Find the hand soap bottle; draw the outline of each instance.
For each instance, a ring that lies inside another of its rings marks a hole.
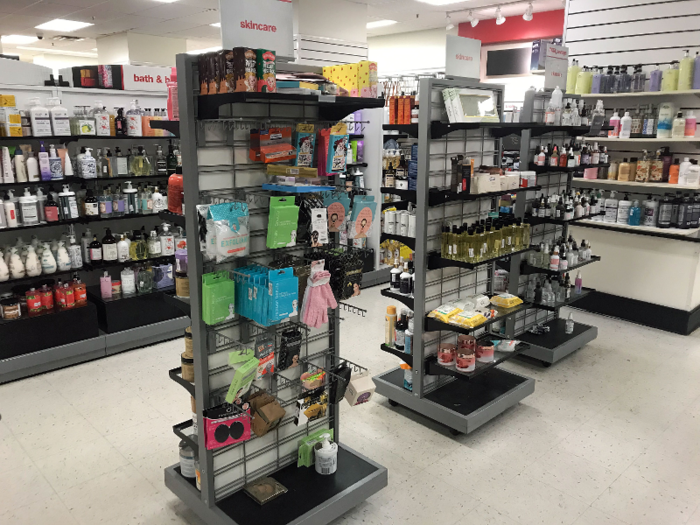
[[[691,89],[692,87],[694,71],[694,59],[690,55],[690,51],[685,49],[683,58],[680,62],[678,81],[678,91],[686,91]]]
[[[85,148],[85,155],[80,160],[80,168],[81,176],[86,179],[93,179],[97,178],[97,171],[96,160],[92,156],[91,152],[91,148]]]

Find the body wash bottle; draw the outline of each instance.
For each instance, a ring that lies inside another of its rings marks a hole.
[[[669,69],[665,70],[662,76],[661,91],[665,92],[670,91],[678,91],[679,65],[678,61],[673,61],[670,65]]]
[[[661,91],[662,77],[662,72],[660,69],[659,64],[656,64],[655,69],[650,73],[649,92],[657,92]]]
[[[84,179],[93,179],[97,178],[97,169],[96,162],[91,153],[91,148],[85,148],[85,154],[80,160],[80,168],[81,174]]]
[[[40,150],[38,156],[38,160],[41,179],[43,181],[52,181],[52,175],[50,165],[49,154],[46,150],[43,141],[40,144]]]
[[[673,122],[672,129],[672,138],[677,139],[681,139],[685,137],[685,132],[686,120],[683,116],[683,112],[678,112]]]
[[[694,72],[694,58],[690,57],[690,50],[685,50],[683,59],[680,62],[678,81],[678,90],[682,91],[686,91],[692,88]]]

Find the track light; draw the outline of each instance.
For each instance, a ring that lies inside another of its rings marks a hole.
[[[501,9],[499,6],[496,11],[496,23],[497,25],[501,25],[505,23],[506,19],[502,14]]]
[[[455,27],[449,14],[447,14],[446,17],[446,30],[451,30]]]
[[[472,10],[470,10],[468,20],[473,28],[474,28],[478,25],[479,21],[479,19],[475,17]]]
[[[533,17],[533,4],[530,2],[522,18],[526,21],[532,21]]]

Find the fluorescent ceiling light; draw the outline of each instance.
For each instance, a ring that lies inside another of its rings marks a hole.
[[[366,23],[366,27],[367,29],[371,29],[376,28],[393,25],[397,23],[398,22],[394,20],[384,19],[385,20],[380,20]]]
[[[98,48],[92,48],[91,51],[97,52],[98,50]]]
[[[72,32],[94,25],[90,23],[74,21],[62,19],[55,19],[51,21],[34,27],[36,29],[60,32]]]
[[[2,43],[6,44],[23,45],[30,44],[38,41],[38,38],[34,36],[16,35],[3,35],[0,39]]]
[[[523,19],[528,22],[533,20],[533,6],[531,2],[530,2],[523,16]]]
[[[501,25],[505,23],[506,19],[502,14],[500,7],[498,7],[496,13],[496,23],[497,25]]]
[[[32,51],[39,53],[43,53],[72,56],[95,58],[98,57],[97,53],[85,52],[62,50],[54,48],[41,48],[21,46],[17,46],[17,49]]]
[[[179,0],[154,0],[161,3],[172,3]]]
[[[187,54],[195,55],[200,54],[218,51],[222,50],[222,46],[215,46],[217,47],[212,47],[203,49],[188,51],[187,50]]]
[[[218,23],[214,23],[210,24],[210,26],[220,28],[221,26],[221,22],[216,22]]]
[[[417,1],[428,4],[437,6],[448,5],[456,3],[464,2],[466,0],[417,0]]]

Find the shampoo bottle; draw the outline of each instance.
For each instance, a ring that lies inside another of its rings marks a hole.
[[[661,87],[661,91],[665,92],[670,91],[678,91],[679,69],[679,65],[678,61],[672,61],[668,70],[663,71]]]
[[[685,119],[685,130],[684,134],[685,138],[695,137],[697,126],[697,119],[692,110],[689,110],[686,118]]]
[[[696,52],[696,56],[694,60],[694,67],[693,82],[692,89],[700,89],[700,52]]]
[[[634,226],[639,226],[641,218],[641,209],[639,201],[635,200],[632,206],[629,210],[629,216],[627,224]]]
[[[28,149],[26,161],[26,165],[27,177],[29,182],[37,182],[41,180],[38,162],[32,151]]]
[[[41,274],[41,264],[39,259],[33,246],[27,246],[27,257],[25,263],[25,269],[27,277],[35,277]]]
[[[686,91],[692,88],[694,72],[694,59],[690,55],[690,50],[685,50],[683,59],[680,62],[678,81],[678,90],[682,91]]]
[[[655,69],[650,73],[649,92],[657,92],[661,91],[662,76],[662,72],[660,69],[659,64],[656,64]]]
[[[630,208],[632,204],[630,200],[628,195],[624,195],[626,196],[618,202],[617,219],[617,224],[627,224],[629,219],[630,212]]]
[[[41,261],[42,273],[47,274],[51,274],[55,273],[57,269],[57,265],[56,260],[52,252],[48,243],[44,243],[42,252]]]
[[[25,188],[23,196],[19,198],[19,202],[23,219],[23,226],[29,226],[39,224],[39,218],[37,210],[37,197],[29,193],[29,188]]]
[[[618,201],[615,197],[615,193],[613,190],[605,201],[605,213],[604,222],[609,223],[616,223],[617,219],[618,205]]]
[[[71,269],[71,261],[70,256],[67,250],[63,241],[58,241],[57,261],[58,271],[67,271]]]
[[[608,130],[608,137],[615,138],[619,136],[620,130],[621,120],[617,111],[616,110],[610,120],[609,125],[614,129]]]
[[[21,183],[28,182],[28,177],[27,170],[23,154],[21,149],[16,148],[15,152],[14,161],[16,182]]]
[[[675,106],[669,102],[660,103],[659,109],[659,113],[657,129],[657,138],[665,138],[667,139],[672,137],[673,119],[676,114],[675,111]]]
[[[52,176],[49,158],[49,154],[46,150],[43,141],[40,144],[40,150],[38,154],[38,160],[41,179],[43,181],[52,181]]]
[[[619,139],[629,139],[631,136],[632,123],[632,119],[629,112],[625,112],[625,114],[620,121],[620,126]]]

